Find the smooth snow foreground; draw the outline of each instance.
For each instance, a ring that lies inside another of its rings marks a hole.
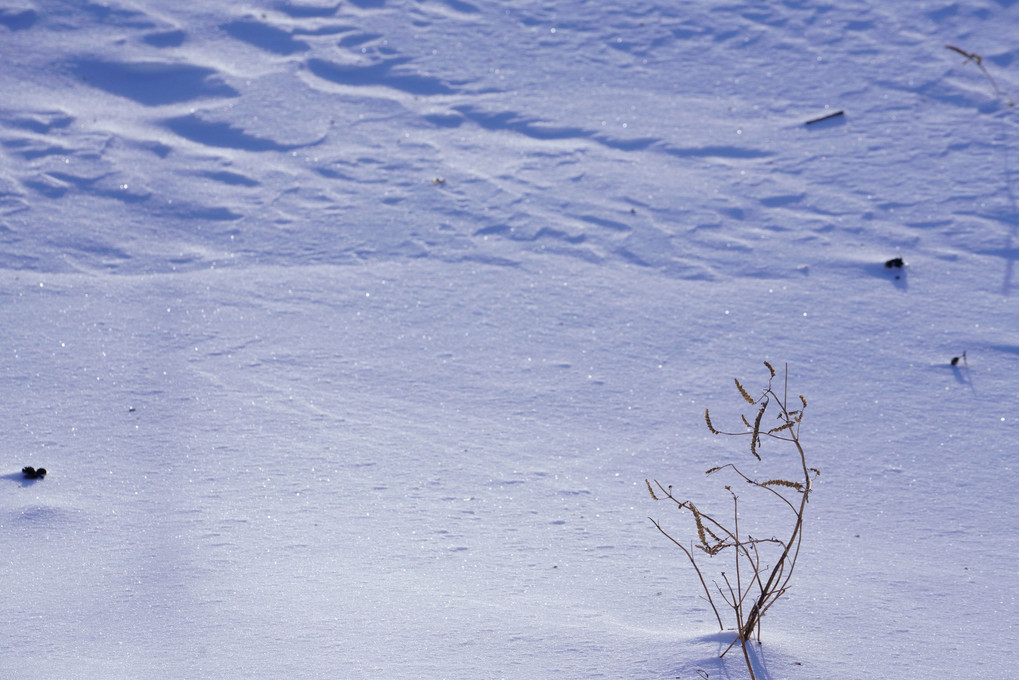
[[[821,476],[808,504],[805,539],[791,590],[765,618],[757,678],[1012,678],[1017,613],[1014,556],[1019,550],[1014,459],[1019,435],[1017,128],[1019,2],[663,3],[400,1],[205,3],[19,1],[0,8],[0,314],[4,463],[0,476],[2,678],[748,678],[742,657],[718,627],[685,556],[656,532],[649,515],[692,541],[689,517],[650,499],[644,479],[657,479],[716,512],[730,501],[709,467],[749,459],[742,442],[709,434],[702,413],[733,428],[743,407],[732,378],[756,390],[767,375],[761,361],[789,368],[790,389],[809,399],[801,438]],[[788,517],[777,508],[746,519],[781,534]],[[764,445],[762,466],[783,467],[782,447]],[[26,479],[23,467],[46,468],[45,479]]]

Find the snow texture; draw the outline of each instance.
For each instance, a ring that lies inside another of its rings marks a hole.
[[[0,472],[2,678],[748,678],[741,654],[717,658],[733,635],[719,632],[685,557],[653,528],[649,515],[684,536],[684,516],[649,498],[644,478],[658,479],[695,498],[717,498],[718,485],[702,471],[745,455],[742,444],[706,432],[703,409],[722,423],[739,418],[732,378],[757,386],[766,360],[789,369],[791,389],[810,400],[801,437],[820,477],[808,505],[804,543],[792,590],[768,613],[755,663],[760,678],[1015,678],[1019,364],[1019,151],[1018,2],[663,1],[285,0],[241,3],[15,0],[0,5],[0,316],[4,465]],[[45,479],[23,479],[25,465],[47,468]]]

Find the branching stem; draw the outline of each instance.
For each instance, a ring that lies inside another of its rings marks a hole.
[[[731,582],[725,571],[721,572],[721,582],[713,581],[717,594],[733,612],[737,634],[722,656],[738,641],[741,645],[751,680],[757,680],[747,645],[756,631],[760,643],[761,619],[770,607],[787,591],[800,552],[805,511],[812,487],[812,477],[820,473],[814,468],[808,467],[804,449],[800,442],[800,427],[807,404],[806,399],[799,395],[799,408],[789,409],[788,365],[785,367],[781,397],[772,386],[777,373],[770,363],[764,362],[771,375],[759,398],[754,399],[737,379],[735,383],[742,400],[758,408],[752,424],[742,416],[746,431],[732,432],[716,429],[706,409],[704,419],[709,430],[713,435],[751,436],[750,453],[764,464],[760,449],[762,441],[772,440],[792,444],[799,458],[798,473],[791,479],[787,477],[766,478],[762,481],[746,473],[732,462],[707,470],[709,475],[728,470],[753,487],[765,490],[779,499],[796,517],[788,539],[760,538],[741,534],[739,496],[727,485],[732,504],[732,529],[688,500],[677,498],[671,489],[654,480],[663,497],[659,497],[648,480],[647,485],[653,499],[671,501],[677,508],[691,512],[697,529],[698,542],[688,547],[676,539],[655,519],[650,519],[657,529],[683,551],[693,566],[721,630],[725,628],[708,583],[694,555],[694,547],[706,552],[710,558],[731,547],[734,553],[735,583]],[[778,425],[771,428],[761,423],[769,407],[777,411]],[[781,547],[777,560],[767,567],[762,563],[762,545],[765,555],[773,555]],[[803,481],[794,481],[801,473]]]

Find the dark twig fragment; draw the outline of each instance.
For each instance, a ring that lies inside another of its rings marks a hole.
[[[844,110],[839,110],[820,117],[809,120],[805,122],[805,125],[810,125],[818,123],[835,118],[840,117],[844,115]]]

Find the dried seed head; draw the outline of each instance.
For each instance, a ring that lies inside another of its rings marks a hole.
[[[782,425],[771,429],[770,429],[767,434],[771,434],[792,428],[795,423],[794,421],[790,421]]]
[[[754,423],[751,444],[751,452],[760,462],[761,458],[757,451],[757,447],[760,442],[760,424],[764,413],[766,409],[766,403],[759,410]]]
[[[772,365],[767,361],[763,361],[764,365],[769,369],[771,377],[773,378],[776,376],[776,372]]]
[[[740,393],[747,402],[752,405],[756,403],[755,401],[747,392],[737,379],[734,378],[734,381]]]
[[[705,409],[705,421],[708,428],[712,433],[717,435],[721,433],[715,429],[711,421],[708,409]]]
[[[660,500],[659,499],[654,492],[649,480],[645,479],[646,482],[648,490],[652,498],[656,501]]]
[[[765,487],[772,486],[780,486],[792,488],[802,491],[803,487],[801,483],[785,480],[776,479],[760,483],[759,486]]]
[[[696,507],[692,503],[688,503],[694,517],[698,533],[698,538],[702,545],[706,549],[708,544],[706,538],[705,529],[702,522],[700,514]]]

